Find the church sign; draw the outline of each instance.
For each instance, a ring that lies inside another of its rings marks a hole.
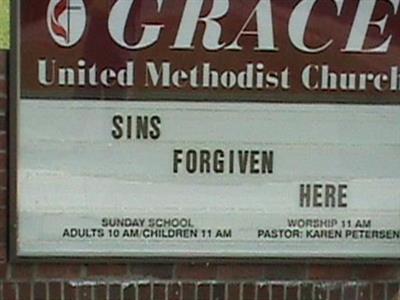
[[[11,124],[13,157],[11,161],[12,179],[10,188],[15,201],[15,257],[28,259],[44,257],[65,258],[190,258],[400,258],[400,67],[400,0],[50,0],[24,1],[14,1],[15,25],[12,69],[16,71],[12,87]]]

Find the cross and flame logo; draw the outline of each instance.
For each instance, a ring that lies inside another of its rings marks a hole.
[[[47,14],[47,23],[50,35],[57,44],[63,47],[72,47],[79,41],[83,34],[86,26],[86,9],[83,0],[50,0],[49,2]]]

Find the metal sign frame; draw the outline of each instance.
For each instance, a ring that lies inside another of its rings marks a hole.
[[[107,262],[111,261],[116,262],[132,262],[163,263],[193,261],[200,262],[234,262],[263,263],[312,262],[331,264],[338,263],[400,263],[400,254],[398,258],[374,258],[359,256],[361,257],[320,257],[316,254],[309,257],[290,258],[282,256],[272,257],[243,257],[197,256],[191,257],[157,256],[145,257],[141,256],[107,257],[100,256],[92,257],[70,256],[65,257],[55,256],[34,257],[26,256],[21,256],[17,254],[18,240],[18,219],[17,208],[18,204],[17,185],[18,156],[17,152],[18,148],[17,141],[19,132],[18,127],[18,106],[20,99],[20,42],[19,44],[21,26],[20,25],[20,10],[21,0],[12,1],[12,27],[9,76],[10,74],[10,83],[9,120],[9,188],[10,210],[9,229],[10,227],[10,249],[9,249],[11,260],[18,263],[43,261],[66,262]],[[313,103],[313,100],[300,98],[296,103]],[[372,100],[365,100],[361,99],[361,104],[374,104]],[[284,99],[277,97],[276,101],[270,101],[278,103],[285,102]],[[336,100],[335,103],[346,105],[342,100]],[[390,100],[381,102],[383,104],[392,104]],[[156,102],[161,101],[158,99],[148,99],[149,101]],[[202,100],[194,98],[193,102],[201,102]],[[237,102],[251,102],[242,99]],[[176,101],[184,101],[184,99],[179,99]],[[215,102],[226,102],[222,100]]]

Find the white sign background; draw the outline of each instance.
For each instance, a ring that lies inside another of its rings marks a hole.
[[[320,230],[325,228],[300,228],[301,238],[259,238],[258,230],[288,229],[288,219],[334,219],[339,221],[334,230],[400,230],[400,106],[229,103],[133,102],[124,101],[54,100],[22,99],[18,106],[18,169],[17,184],[19,225],[18,231],[17,254],[25,257],[46,256],[63,256],[86,257],[90,256],[169,257],[213,256],[218,257],[400,257],[400,239],[326,238],[306,238],[306,230]],[[274,150],[274,174],[201,174],[173,173],[173,149]],[[147,221],[151,218],[188,218],[200,235],[196,238],[121,238],[123,228],[118,228],[120,237],[108,237],[106,227],[104,237],[62,237],[67,228],[85,229],[102,228],[102,218],[143,218]],[[112,119],[115,114],[138,116],[158,115],[161,119],[161,137],[157,140],[116,140],[111,137]],[[308,183],[347,183],[347,208],[305,208],[299,206],[299,185]],[[354,228],[356,222],[371,220],[370,228]],[[216,237],[217,232],[230,229],[231,237]],[[211,236],[201,237],[202,230],[211,230]]]

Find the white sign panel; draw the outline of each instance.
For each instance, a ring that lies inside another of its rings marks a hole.
[[[400,251],[400,107],[320,105],[180,103],[123,102],[73,101],[22,99],[20,107],[20,117],[18,190],[19,200],[18,254],[22,256],[161,256],[176,257],[205,256],[230,257],[399,257]]]

